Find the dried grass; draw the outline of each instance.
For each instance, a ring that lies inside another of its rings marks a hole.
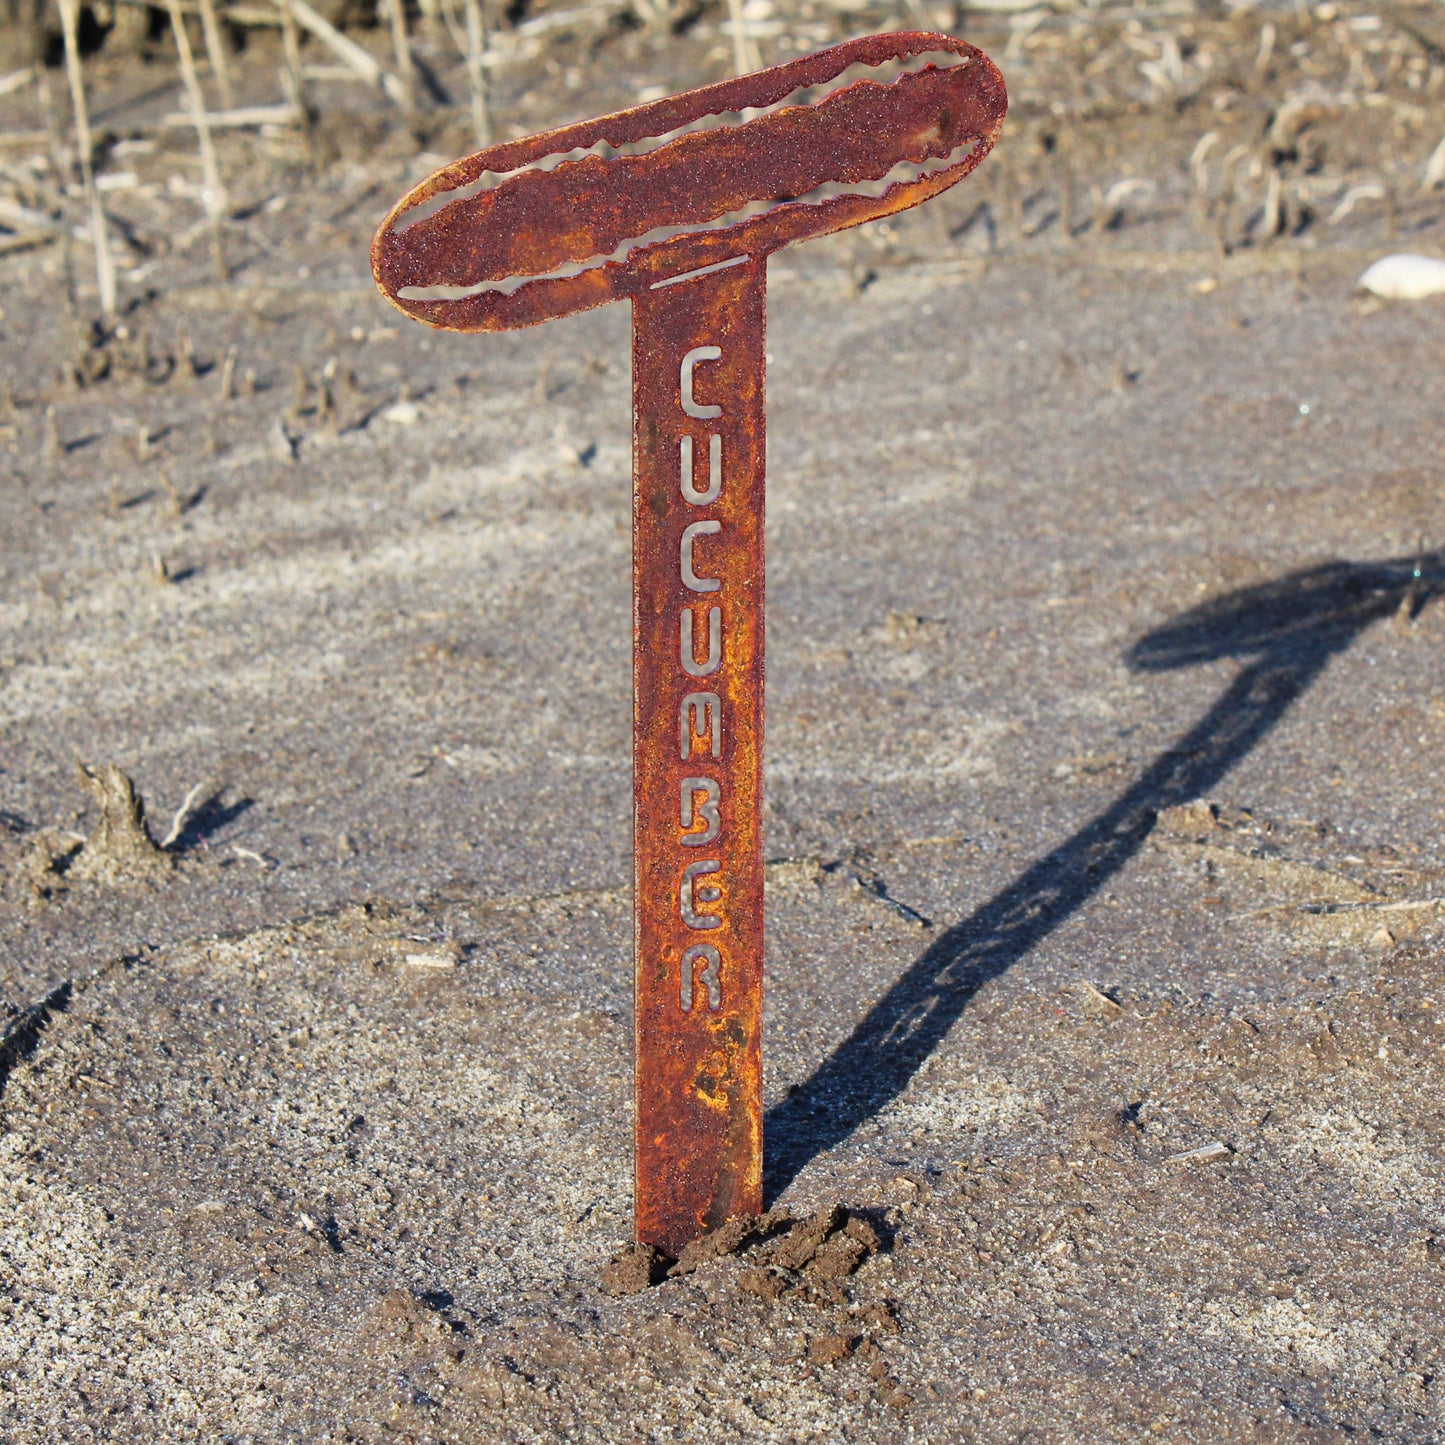
[[[1301,238],[1353,245],[1363,230],[1418,234],[1438,225],[1445,186],[1445,50],[1396,15],[1362,16],[1342,7],[1221,12],[1197,0],[1043,6],[1024,0],[773,0],[538,0],[519,16],[476,0],[377,0],[375,27],[348,27],[328,0],[166,0],[186,109],[159,122],[195,131],[205,220],[166,239],[174,251],[209,230],[218,259],[228,200],[223,174],[241,190],[253,131],[272,160],[320,167],[359,142],[451,153],[523,131],[508,97],[534,101],[578,88],[576,75],[620,63],[673,80],[684,71],[700,80],[771,64],[865,31],[929,26],[970,35],[1001,60],[1015,105],[1000,152],[968,191],[967,211],[929,213],[941,245],[956,252],[1113,243],[1146,223],[1179,217],[1201,250],[1285,247]],[[96,174],[77,21],[82,0],[59,0],[74,121],[73,142],[52,110],[43,69],[0,76],[0,93],[32,86],[46,113],[54,186],[42,197],[0,167],[0,254],[48,243],[92,248],[101,316],[112,319],[119,303],[112,239]],[[279,95],[258,94],[254,68],[239,96],[226,49],[227,25],[279,33]],[[883,229],[861,240],[860,274],[871,277],[890,260]],[[68,175],[77,174],[90,219],[67,216],[64,192]],[[1122,153],[1147,132],[1158,137],[1146,168]],[[686,68],[669,62],[669,49],[690,46]],[[192,54],[188,24],[205,40],[204,56]],[[240,381],[229,367],[220,378],[223,397]]]
[[[114,263],[111,255],[105,214],[101,205],[93,171],[93,138],[89,122],[79,40],[80,0],[59,0],[63,32],[66,68],[72,101],[78,158],[90,220],[90,238],[92,243],[101,313],[107,318],[114,317],[117,307],[117,289]]]

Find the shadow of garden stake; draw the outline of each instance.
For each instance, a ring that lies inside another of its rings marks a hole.
[[[951,36],[918,32],[867,37],[770,69],[534,137],[497,145],[438,171],[396,205],[373,242],[373,268],[380,290],[406,314],[441,329],[476,332],[521,327],[625,297],[633,302],[636,1237],[675,1255],[701,1232],[761,1207],[762,774],[765,274],[768,255],[786,245],[906,209],[960,181],[992,148],[1007,109],[1003,80],[985,55]]]
[[[1006,971],[1077,910],[1127,863],[1149,834],[1159,811],[1203,796],[1257,745],[1324,670],[1369,624],[1402,611],[1413,615],[1445,587],[1445,552],[1373,563],[1332,562],[1208,601],[1144,637],[1128,654],[1131,668],[1156,673],[1231,657],[1251,658],[1212,707],[1178,743],[1161,753],[1114,803],[964,920],[945,931],[877,1002],[810,1079],[769,1112],[768,1194],[779,1193],[809,1161],[835,1145],[899,1096],[984,984]]]

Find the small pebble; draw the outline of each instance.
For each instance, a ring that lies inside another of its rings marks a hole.
[[[438,951],[434,952],[412,953],[406,955],[405,962],[407,966],[420,969],[453,969],[456,965],[456,958],[452,953]]]
[[[1359,287],[1385,299],[1415,300],[1445,293],[1445,260],[1408,253],[1389,256],[1373,263],[1362,275],[1357,283]]]

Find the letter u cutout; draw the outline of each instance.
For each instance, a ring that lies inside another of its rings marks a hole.
[[[720,434],[709,436],[709,479],[706,489],[699,490],[695,484],[694,438],[690,435],[683,435],[680,442],[680,493],[688,503],[697,506],[707,505],[717,500],[720,495],[722,486],[722,438]]]
[[[680,658],[682,666],[689,676],[697,678],[709,676],[718,670],[722,657],[722,646],[721,607],[714,606],[708,609],[708,640],[706,661],[700,664],[696,658],[694,636],[694,609],[685,606],[680,613]]]

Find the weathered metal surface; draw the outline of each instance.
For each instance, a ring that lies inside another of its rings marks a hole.
[[[634,302],[634,752],[636,988],[636,1236],[675,1255],[703,1231],[761,1207],[762,848],[765,418],[765,279],[767,256],[786,244],[911,207],[964,177],[992,148],[1007,108],[1002,78],[982,52],[944,34],[906,33],[867,37],[790,63],[617,114],[489,149],[437,172],[398,203],[373,242],[373,269],[382,292],[409,316],[441,328],[480,332],[526,325],[626,296]]]
[[[957,182],[982,160],[996,139],[1007,106],[1002,78],[985,55],[952,36],[915,32],[865,37],[771,69],[526,139],[499,144],[438,171],[404,197],[384,222],[373,246],[373,268],[381,291],[414,318],[448,330],[489,331],[526,325],[644,291],[659,280],[743,254],[760,259],[787,244],[908,208]]]
[[[731,1217],[761,1208],[761,1025],[763,938],[762,801],[765,260],[746,263],[641,294],[634,303],[634,680],[636,1151],[637,1236],[675,1255],[691,1239]]]

